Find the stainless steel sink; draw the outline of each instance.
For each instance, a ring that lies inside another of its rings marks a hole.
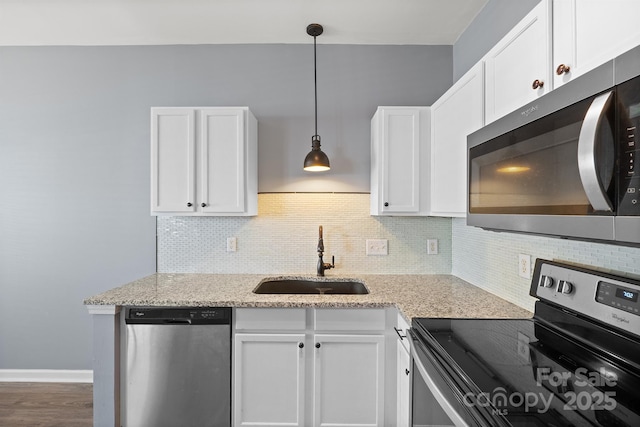
[[[276,278],[272,279],[265,279],[252,291],[257,294],[337,294],[356,295],[369,294],[368,290],[362,282],[355,280],[320,280],[297,278]]]

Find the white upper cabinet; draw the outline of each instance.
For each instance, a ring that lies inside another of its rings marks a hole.
[[[431,215],[440,216],[461,217],[466,216],[467,136],[484,125],[484,71],[482,61],[477,64],[456,82],[432,107],[431,138]]]
[[[187,108],[178,107],[174,108],[151,108],[151,212],[155,215],[217,215],[240,216],[257,215],[257,121],[247,107],[235,107]]]
[[[638,25],[638,16],[640,16],[640,0],[553,0],[553,59],[554,87],[558,87],[570,80],[577,77],[624,52],[640,44],[640,25]]]
[[[379,107],[371,121],[371,215],[408,215],[419,216],[428,214],[429,199],[428,195],[430,175],[428,171],[429,161],[430,111],[429,107]]]
[[[151,122],[151,182],[152,186],[151,199],[151,213],[164,212],[172,212],[178,214],[195,213],[195,110],[178,108],[163,108],[161,109],[152,109]]]
[[[485,122],[489,123],[509,113],[542,95],[552,89],[551,56],[551,8],[549,0],[542,0],[535,8],[506,35],[484,58],[486,67]]]

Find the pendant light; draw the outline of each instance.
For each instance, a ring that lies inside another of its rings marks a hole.
[[[307,26],[307,34],[314,37],[314,88],[315,110],[315,133],[312,137],[312,150],[307,155],[304,161],[304,170],[317,172],[318,171],[325,171],[330,169],[330,165],[328,157],[320,148],[320,137],[317,131],[317,82],[316,59],[316,37],[323,33],[323,27],[319,24],[311,24]]]

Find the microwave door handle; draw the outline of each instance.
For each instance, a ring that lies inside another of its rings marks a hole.
[[[606,110],[611,101],[613,92],[611,91],[595,98],[589,108],[585,116],[580,132],[578,142],[578,165],[580,177],[587,197],[591,205],[595,211],[604,211],[608,212],[612,211],[612,205],[605,191],[602,187],[598,174],[597,160],[596,157],[597,134],[601,124],[605,117]]]

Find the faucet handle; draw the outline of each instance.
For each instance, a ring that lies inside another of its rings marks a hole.
[[[332,256],[332,262],[330,263],[324,263],[324,269],[328,269],[335,268],[335,258],[336,257]]]

